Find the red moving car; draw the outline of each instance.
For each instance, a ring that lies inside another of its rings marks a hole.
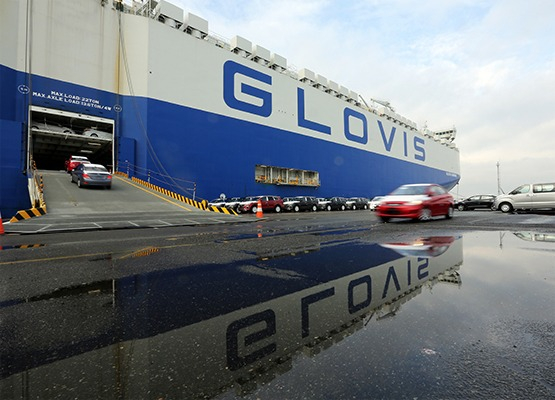
[[[79,164],[84,163],[90,163],[89,159],[87,157],[81,156],[76,156],[72,155],[69,159],[65,161],[65,166],[67,173],[71,173]]]
[[[444,216],[448,219],[453,217],[454,199],[442,186],[435,184],[411,184],[409,185],[403,185],[396,189],[390,194],[383,199],[376,209],[376,213],[383,222],[387,222],[392,218],[407,218],[419,220],[429,220],[433,217],[440,216]]]

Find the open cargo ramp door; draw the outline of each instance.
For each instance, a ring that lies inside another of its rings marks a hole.
[[[113,170],[115,165],[114,146],[114,120],[104,118],[35,106],[30,106],[28,147],[29,161],[34,161],[40,170],[65,170],[65,161],[72,155],[86,156],[92,163],[102,164],[109,170]]]

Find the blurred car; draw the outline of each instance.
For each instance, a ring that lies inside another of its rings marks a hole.
[[[71,155],[68,160],[65,161],[65,168],[67,172],[67,173],[71,173],[76,167],[82,163],[90,163],[89,159],[83,156],[79,156]]]
[[[287,198],[284,201],[284,208],[288,211],[292,211],[296,212],[309,210],[314,211],[318,211],[318,202],[317,198],[310,196],[295,196],[297,197]]]
[[[102,139],[111,140],[112,140],[112,134],[108,132],[98,130],[94,128],[88,128],[84,129],[83,134],[85,136]]]
[[[317,198],[318,202],[318,209],[320,210],[324,210],[331,211],[332,209],[332,207],[330,203],[330,200],[325,198]]]
[[[47,131],[56,133],[71,134],[75,135],[75,132],[70,128],[57,124],[42,122],[36,121],[32,121],[31,125],[31,129],[34,130]]]
[[[361,209],[368,209],[369,207],[369,201],[367,198],[359,197],[352,197],[347,199],[346,203],[348,208],[352,210]]]
[[[369,205],[369,209],[373,211],[374,211],[384,197],[385,196],[376,196],[372,198]]]
[[[214,199],[207,203],[210,208],[211,206],[220,207],[225,207],[226,205],[226,201],[225,199],[217,198],[219,199]]]
[[[343,197],[331,197],[327,199],[329,202],[329,206],[331,206],[331,210],[339,210],[343,211],[347,209],[347,199]]]
[[[376,209],[377,216],[384,222],[388,222],[392,218],[408,218],[425,221],[437,216],[444,216],[448,219],[452,218],[454,207],[454,200],[452,195],[447,192],[444,188],[436,184],[410,184],[401,186],[388,195],[384,197]]]
[[[99,164],[81,163],[71,172],[71,183],[76,182],[79,188],[82,188],[86,186],[103,186],[111,190],[112,180],[112,176],[108,170],[103,166]]]
[[[245,200],[245,198],[241,197],[233,197],[226,200],[225,205],[226,207],[231,209],[236,210],[238,206],[241,202]]]
[[[280,196],[264,195],[266,196],[250,196],[240,203],[238,207],[238,211],[242,213],[249,212],[256,213],[258,210],[258,200],[262,201],[261,202],[263,212],[264,211],[273,211],[277,213],[281,212],[284,207],[283,201]]]
[[[292,211],[295,205],[298,202],[295,197],[285,197],[283,198],[282,198],[284,206],[284,210],[288,211]]]
[[[476,208],[492,209],[493,204],[496,196],[494,195],[475,195],[456,202],[455,207],[460,211],[478,209]]]
[[[409,242],[393,242],[380,244],[380,246],[391,249],[406,257],[421,257],[423,258],[436,257],[444,253],[454,243],[457,238],[453,236],[432,236],[430,237],[422,237]]]

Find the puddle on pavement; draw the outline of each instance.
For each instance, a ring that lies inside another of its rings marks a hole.
[[[148,395],[153,398],[470,398],[552,398],[555,394],[555,314],[552,310],[555,290],[555,235],[527,232],[471,232],[460,235],[414,238],[389,243],[349,242],[329,243],[284,257],[255,258],[226,265],[210,264],[131,276],[120,280],[95,283],[101,289],[97,296],[82,296],[83,288],[75,293],[68,292],[23,303],[3,303],[0,392],[8,398],[23,399],[22,386],[36,397],[83,398],[115,397],[129,399]]]

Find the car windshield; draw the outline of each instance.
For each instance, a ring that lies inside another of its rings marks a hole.
[[[107,172],[106,168],[105,168],[101,166],[89,166],[84,170],[87,172]]]
[[[515,189],[511,192],[509,193],[510,195],[519,194],[529,193],[530,189],[530,185],[523,185]]]
[[[402,186],[398,188],[391,193],[391,195],[423,195],[427,193],[428,187],[429,186],[419,185],[412,185],[408,186]]]

